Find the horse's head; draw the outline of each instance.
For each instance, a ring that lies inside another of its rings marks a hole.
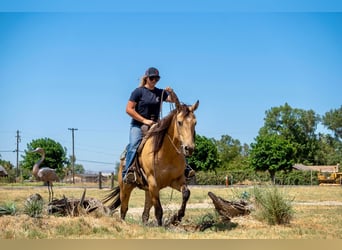
[[[177,108],[176,123],[177,130],[181,144],[182,153],[186,156],[191,156],[195,148],[195,133],[196,117],[194,113],[194,111],[198,108],[199,104],[198,100],[196,103],[191,106],[176,104]]]
[[[151,127],[148,133],[147,137],[154,136],[153,152],[156,153],[160,150],[163,144],[165,135],[167,134],[169,139],[178,153],[182,153],[186,156],[190,156],[193,152],[195,147],[195,133],[196,117],[194,111],[199,107],[199,100],[194,104],[189,106],[184,104],[180,103],[176,95],[173,91],[170,93],[172,99],[176,105],[176,109],[171,112],[168,116],[164,118],[156,125]]]

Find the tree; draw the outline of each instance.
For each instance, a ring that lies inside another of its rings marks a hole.
[[[282,170],[287,171],[291,171],[293,166],[294,162],[295,147],[291,143],[291,142],[280,135],[275,134],[271,134],[263,133],[265,134],[258,135],[256,139],[256,143],[251,143],[250,159],[250,163],[253,168],[257,171],[268,171],[273,181],[276,172]]]
[[[0,165],[2,165],[8,173],[12,171],[14,171],[14,167],[13,164],[10,163],[12,162],[3,160],[0,158]],[[1,154],[0,156],[1,158]]]
[[[316,155],[317,161],[318,163],[319,161],[319,165],[335,165],[342,162],[342,141],[339,140],[330,135],[326,134],[319,134],[319,149]]]
[[[188,158],[188,164],[195,170],[200,170],[204,171],[211,170],[215,170],[219,165],[220,161],[219,161],[217,149],[213,141],[203,136],[197,135],[196,134],[195,141],[195,148],[194,152],[192,156]]]
[[[259,134],[273,134],[280,135],[291,143],[296,148],[294,159],[297,162],[308,164],[316,164],[315,157],[317,151],[319,147],[317,137],[315,133],[318,124],[320,120],[319,116],[312,110],[295,109],[286,103],[284,106],[270,108],[272,110],[267,111],[264,126],[260,130]]]
[[[10,180],[13,181],[15,180],[16,175],[16,171],[14,165],[9,161],[2,160],[0,157],[0,165],[4,167],[7,173]],[[1,158],[1,154],[0,156]]]
[[[334,132],[336,137],[342,140],[342,104],[339,109],[332,109],[328,112],[326,112],[322,119],[323,121],[323,123],[326,127]]]
[[[64,165],[68,163],[66,155],[66,148],[63,148],[61,144],[51,139],[47,138],[40,138],[42,139],[32,140],[27,146],[27,150],[25,150],[25,155],[22,155],[23,159],[22,164],[22,168],[29,170],[32,170],[34,163],[38,161],[41,156],[35,153],[30,152],[39,146],[45,150],[46,156],[42,166],[51,167],[49,168],[56,169],[57,175],[63,176],[64,172]]]
[[[256,143],[252,143],[250,154],[250,165],[256,170],[267,170],[273,179],[276,172],[280,170],[291,171],[293,163],[315,164],[318,160],[316,156],[319,149],[319,144],[315,133],[317,125],[320,120],[319,116],[312,110],[295,109],[286,103],[285,105],[278,107],[274,107],[267,111],[266,114],[264,126],[259,130],[259,133],[256,139]]]
[[[214,141],[218,151],[219,158],[222,164],[222,168],[225,169],[240,169],[246,166],[245,162],[247,158],[249,149],[249,147],[247,144],[241,145],[240,141],[236,139],[233,139],[231,136],[227,135],[223,135],[220,140],[216,140]]]

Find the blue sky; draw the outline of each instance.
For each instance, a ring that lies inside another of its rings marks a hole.
[[[31,5],[21,8],[1,3],[0,24],[0,153],[3,159],[16,163],[16,154],[10,151],[16,148],[16,130],[20,131],[21,138],[20,151],[26,149],[28,143],[35,139],[47,137],[59,142],[71,153],[71,133],[67,128],[75,128],[75,152],[77,161],[90,171],[112,171],[123,149],[127,143],[130,119],[124,111],[130,92],[138,85],[139,79],[148,67],[153,66],[158,68],[162,77],[157,87],[171,86],[183,102],[191,104],[199,100],[197,133],[206,137],[218,139],[223,135],[229,135],[243,143],[252,143],[262,125],[266,110],[287,103],[294,108],[311,109],[320,115],[341,105],[342,81],[342,12],[333,12],[331,8],[336,7],[340,11],[341,4],[331,5],[326,9],[317,3],[316,7],[299,5],[297,9],[282,6],[283,11],[273,11],[275,6],[255,11],[251,8],[240,11],[238,5],[225,9],[223,5],[210,5],[206,11],[204,1],[199,1],[199,5],[184,4],[178,9],[172,5],[154,5],[150,10],[142,5],[142,10],[130,9],[124,4],[119,5],[119,11],[115,11],[113,6],[106,9],[102,6],[92,12],[89,4],[78,10],[73,6],[64,7]],[[169,104],[164,104],[163,116],[169,112]]]

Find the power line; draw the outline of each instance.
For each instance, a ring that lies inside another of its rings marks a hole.
[[[90,160],[80,160],[78,159],[79,162],[86,162],[93,163],[104,164],[109,165],[113,165],[116,163],[111,162],[113,163],[107,162],[94,161]]]

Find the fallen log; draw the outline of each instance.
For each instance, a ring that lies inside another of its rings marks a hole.
[[[245,201],[244,200],[236,201],[228,201],[222,198],[217,196],[211,192],[208,192],[208,195],[211,199],[212,200],[216,210],[219,214],[220,215],[222,220],[225,221],[230,221],[232,217],[247,215],[250,213],[250,208],[249,204]]]

